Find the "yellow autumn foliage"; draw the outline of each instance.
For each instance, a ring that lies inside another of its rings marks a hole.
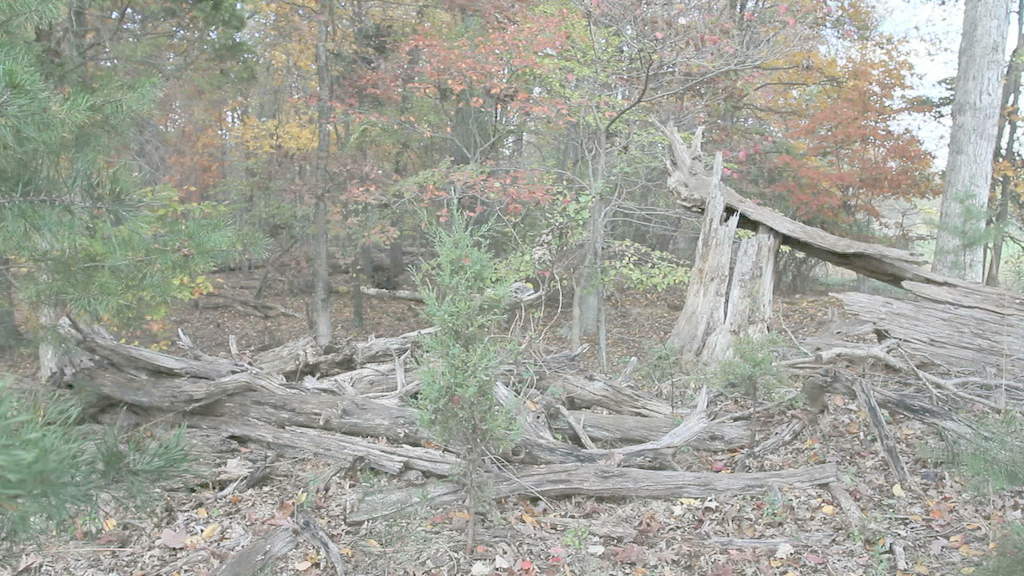
[[[293,153],[301,153],[308,152],[316,148],[318,142],[315,122],[311,113],[301,113],[283,118],[260,119],[250,116],[243,118],[234,135],[248,151],[258,154],[270,154],[278,152]]]

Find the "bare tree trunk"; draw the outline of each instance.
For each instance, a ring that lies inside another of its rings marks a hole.
[[[1007,69],[1007,78],[1005,83],[1001,111],[1002,116],[997,139],[997,147],[1001,142],[1003,129],[1008,126],[1008,131],[1005,149],[996,155],[996,159],[1016,164],[1015,138],[1018,126],[1017,117],[1019,113],[1022,65],[1021,59],[1024,58],[1024,0],[1018,0],[1017,42]],[[993,237],[991,247],[991,255],[985,279],[987,285],[998,287],[1003,247],[1005,239],[1003,228],[1008,220],[1010,196],[1013,192],[1011,188],[1014,177],[1010,174],[1003,174],[1000,179],[1000,194],[998,207],[992,223]]]
[[[590,160],[589,187],[592,198],[587,227],[587,235],[583,262],[574,279],[572,342],[576,349],[586,338],[597,338],[598,354],[602,367],[606,367],[606,327],[604,321],[604,289],[602,275],[602,268],[606,203],[603,197],[604,178],[607,163],[606,154],[606,134],[602,131],[597,139],[594,155]]]
[[[0,257],[0,350],[13,347],[21,339],[21,335],[16,324],[14,310],[13,284],[10,279],[8,271],[9,261],[8,257]]]
[[[1004,56],[1009,23],[1009,0],[967,0],[966,4],[952,115],[953,120],[933,270],[950,276],[980,282],[983,274],[985,217],[992,174],[992,159],[995,148],[1004,68]]]
[[[735,212],[727,217],[726,204],[721,183],[722,155],[716,154],[705,214],[685,303],[666,345],[684,358],[713,363],[730,356],[734,339],[741,336],[758,337],[767,334],[772,305],[776,256],[780,243],[780,234],[763,224],[758,224],[756,233],[742,238],[734,255],[733,245],[740,214]]]
[[[318,76],[318,93],[317,116],[318,143],[315,172],[316,188],[316,198],[313,211],[313,230],[311,252],[313,275],[313,292],[310,313],[311,326],[316,343],[322,347],[330,344],[332,333],[330,311],[330,292],[327,247],[328,240],[327,217],[327,198],[328,188],[327,165],[330,142],[329,122],[330,118],[330,79],[327,57],[327,42],[330,23],[329,12],[330,8],[328,0],[320,0],[318,18],[319,27],[316,48],[316,61]]]

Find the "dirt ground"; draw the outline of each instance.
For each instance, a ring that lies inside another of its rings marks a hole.
[[[871,530],[855,532],[833,494],[826,490],[772,491],[756,496],[666,500],[570,498],[552,499],[515,498],[496,503],[484,516],[480,542],[470,556],[463,551],[466,515],[461,509],[423,509],[416,514],[352,527],[344,524],[346,495],[411,482],[366,471],[332,477],[326,495],[324,482],[335,469],[329,461],[281,452],[267,480],[253,489],[215,501],[212,496],[233,473],[260,465],[268,457],[266,447],[238,445],[198,463],[204,475],[162,496],[163,500],[144,511],[107,501],[100,516],[80,519],[74,533],[55,535],[16,550],[0,547],[0,575],[177,576],[213,575],[234,552],[282,522],[296,505],[305,505],[339,547],[349,575],[683,575],[876,576],[894,574],[971,574],[991,551],[1003,523],[1022,517],[1024,493],[973,494],[957,477],[928,459],[929,447],[939,441],[935,433],[915,422],[895,419],[891,424],[916,485],[897,486],[876,444],[865,414],[851,400],[831,395],[828,410],[793,443],[750,462],[750,471],[778,470],[829,462],[839,466],[843,484],[867,517]],[[275,281],[269,286],[268,301],[299,316],[276,315],[267,319],[245,308],[177,306],[168,317],[124,338],[146,345],[167,347],[180,327],[208,354],[227,355],[229,334],[244,352],[269,348],[306,333],[302,297],[288,292],[285,281]],[[668,333],[681,305],[681,294],[649,296],[613,294],[608,311],[610,372],[614,374],[634,356],[645,362]],[[334,301],[335,334],[341,340],[398,334],[425,326],[414,303],[367,298],[365,327],[354,327],[348,296],[339,292]],[[777,304],[776,331],[798,355],[790,336],[803,341],[833,330],[839,317],[836,303],[826,296],[784,298]],[[336,573],[311,545],[302,543],[268,574],[314,576]],[[564,350],[570,313],[550,300],[534,330],[546,334],[540,346],[551,351]],[[732,474],[744,454],[691,452],[685,457],[685,470]],[[799,399],[757,415],[754,427],[763,436],[793,420]],[[216,290],[235,291],[254,281],[254,273],[230,272],[213,276]],[[25,376],[33,371],[32,353],[24,350],[6,359],[2,368]],[[740,394],[721,394],[714,399],[714,409],[724,414],[749,407]],[[848,366],[849,372],[880,385],[889,385],[880,367]],[[802,382],[795,376],[774,394],[782,398],[798,391]]]

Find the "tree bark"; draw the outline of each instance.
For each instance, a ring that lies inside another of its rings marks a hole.
[[[330,80],[327,57],[327,43],[330,26],[330,1],[320,0],[318,6],[318,32],[316,48],[316,62],[318,77],[317,127],[318,135],[318,144],[316,156],[315,177],[316,196],[313,211],[313,233],[311,249],[313,276],[313,291],[310,312],[311,327],[317,346],[324,347],[331,343],[332,333],[330,313],[330,296],[328,258],[327,196],[329,186],[327,172],[330,142],[330,101],[331,97]]]
[[[996,159],[1016,165],[1017,159],[1015,147],[1019,113],[1022,67],[1024,56],[1024,0],[1018,0],[1017,41],[1008,66],[1001,110],[1001,118],[997,140],[997,147],[1002,141],[1002,132],[1008,128],[1005,149],[997,152]],[[985,278],[985,283],[990,286],[998,286],[1005,235],[1004,227],[1008,219],[1014,174],[1003,174],[1000,180],[1000,191],[998,207],[992,223],[993,235],[988,269]]]
[[[492,488],[488,495],[494,499],[527,493],[532,497],[583,495],[600,497],[703,498],[724,494],[749,494],[762,492],[771,486],[790,489],[809,488],[838,481],[838,470],[832,463],[798,469],[774,472],[725,474],[646,470],[631,468],[615,468],[600,464],[563,464],[546,466],[524,467],[513,477],[503,473],[488,473],[486,479]],[[347,523],[359,523],[392,515],[422,505],[438,506],[462,501],[464,494],[459,483],[441,481],[409,489],[388,490],[365,495],[358,501],[346,519]]]
[[[780,234],[765,224],[758,224],[756,233],[740,240],[734,256],[733,246],[740,215],[737,211],[728,216],[721,178],[722,160],[720,155],[716,155],[708,197],[704,210],[704,218],[684,308],[679,316],[668,341],[668,346],[684,357],[712,363],[730,356],[733,339],[742,336],[761,336],[767,333],[771,311],[776,255],[780,242]]]
[[[992,159],[995,148],[1002,91],[1005,52],[1009,23],[1009,0],[967,0],[966,5],[952,112],[952,127],[933,268],[936,272],[962,279],[981,282],[983,273],[985,216],[992,174]]]

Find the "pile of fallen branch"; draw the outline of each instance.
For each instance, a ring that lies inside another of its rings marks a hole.
[[[143,419],[179,420],[204,433],[324,456],[341,466],[357,462],[392,475],[409,471],[439,479],[431,484],[354,498],[347,521],[356,523],[393,514],[415,504],[458,502],[462,490],[457,483],[443,480],[459,470],[459,450],[437,448],[420,425],[411,401],[418,388],[415,345],[429,330],[346,344],[330,350],[320,350],[307,338],[245,358],[230,359],[207,356],[183,336],[184,355],[174,355],[120,343],[99,329],[68,328],[81,349],[90,353],[92,366],[79,372],[73,384],[104,399],[92,412],[115,409],[122,419],[125,409]],[[673,456],[681,447],[703,450],[734,450],[745,446],[751,437],[748,421],[713,418],[704,393],[694,408],[684,412],[638,389],[584,375],[571,369],[572,354],[505,367],[503,380],[494,384],[501,400],[521,417],[523,431],[517,444],[501,457],[508,466],[492,471],[495,497],[526,493],[543,496],[579,494],[610,496],[700,497],[720,493],[743,493],[775,486],[799,487],[835,482],[837,470],[829,465],[774,473],[718,475],[676,471]]]

